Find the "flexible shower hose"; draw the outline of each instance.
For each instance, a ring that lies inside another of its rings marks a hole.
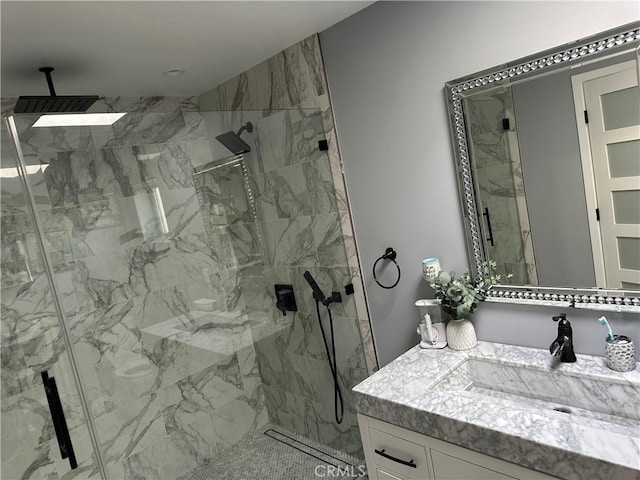
[[[332,314],[328,304],[326,307],[329,315],[329,319],[331,338],[331,355],[330,353],[328,344],[320,313],[319,302],[316,300],[316,307],[317,315],[329,364],[332,374],[334,382],[334,417],[337,424],[341,424],[344,417],[344,404],[342,395],[338,381],[334,331]]]

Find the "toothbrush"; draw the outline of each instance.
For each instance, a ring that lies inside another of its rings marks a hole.
[[[425,328],[427,339],[432,345],[435,345],[436,341],[435,342],[433,338],[432,323],[431,318],[429,314],[425,314],[424,316],[425,322]]]
[[[605,326],[608,328],[608,332],[607,337],[609,340],[613,342],[614,340],[614,338],[611,327],[610,326],[608,323],[607,319],[603,316],[602,315],[599,319],[601,325]]]

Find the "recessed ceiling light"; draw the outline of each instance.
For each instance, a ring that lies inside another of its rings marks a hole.
[[[50,114],[42,115],[33,125],[33,127],[73,126],[96,126],[111,125],[127,114],[125,113],[109,113],[87,114]]]
[[[166,71],[162,72],[163,75],[171,77],[181,75],[185,73],[185,69],[175,68],[174,69],[170,69]]]

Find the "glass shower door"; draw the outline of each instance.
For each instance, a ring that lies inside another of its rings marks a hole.
[[[16,152],[3,122],[1,134],[0,187],[2,198],[0,215],[1,229],[1,315],[0,319],[2,396],[0,413],[2,444],[0,477],[4,479],[43,478],[101,478],[92,445],[87,424],[63,335],[61,321],[56,310],[44,260],[38,243],[37,230],[29,210],[29,197],[25,191],[18,171]],[[47,208],[45,196],[41,195],[43,170],[39,163],[26,165],[27,180],[33,184],[37,208]]]
[[[208,147],[199,150],[202,133],[188,124],[195,113],[182,110],[177,99],[165,99],[152,110],[128,108],[129,113],[112,126],[33,127],[34,118],[16,117],[20,141],[26,161],[47,166],[32,186],[45,201],[38,211],[50,256],[55,259],[54,273],[89,408],[100,439],[100,452],[109,478],[175,479],[268,421],[258,382],[248,317],[237,297],[238,270],[235,256],[224,248],[223,239],[206,232],[194,183],[192,157],[212,158]]]

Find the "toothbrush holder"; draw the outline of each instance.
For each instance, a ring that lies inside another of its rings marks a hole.
[[[441,269],[440,263],[438,258],[427,258],[422,261],[423,277],[427,282],[431,283],[437,276]]]
[[[606,362],[608,367],[613,370],[623,372],[634,370],[636,365],[634,346],[633,341],[628,337],[621,335],[614,335],[613,341],[609,338],[606,339]]]

